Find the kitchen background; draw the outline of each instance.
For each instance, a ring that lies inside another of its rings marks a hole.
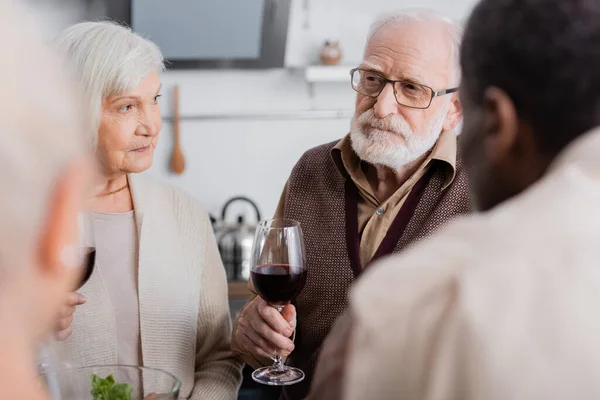
[[[348,71],[360,62],[369,25],[381,14],[406,7],[425,7],[437,10],[461,23],[474,5],[474,0],[290,0],[283,68],[237,69],[226,68],[210,69],[168,70],[163,77],[162,112],[165,119],[154,164],[147,173],[189,191],[211,214],[218,216],[224,202],[234,195],[244,195],[254,200],[265,217],[272,215],[286,180],[297,159],[309,148],[342,137],[347,131],[354,101],[354,93],[350,87]],[[46,22],[49,38],[68,25],[82,20],[102,18],[106,13],[106,0],[28,0]],[[174,83],[180,85],[181,138],[186,164],[185,172],[179,176],[169,171],[169,162],[172,146],[172,90]],[[313,68],[319,61],[320,50],[326,39],[338,40],[343,53],[339,68]],[[240,213],[245,213],[250,221],[253,217],[252,209],[241,204],[232,205],[232,220]],[[238,26],[236,20],[245,18],[230,7],[231,32]],[[191,0],[156,0],[169,5]],[[235,115],[237,119],[213,118],[222,114]],[[186,115],[212,117],[203,119],[185,119]],[[183,38],[193,44],[199,38]],[[208,6],[215,1],[198,0]],[[240,119],[239,113],[252,115]],[[223,0],[234,5],[237,1]]]
[[[232,197],[242,195],[255,201],[264,219],[272,216],[289,173],[300,156],[309,148],[340,138],[346,134],[353,109],[355,95],[349,84],[349,70],[360,63],[369,26],[379,15],[407,7],[425,7],[434,9],[461,23],[477,0],[120,0],[26,0],[40,16],[49,40],[61,30],[77,21],[104,19],[116,10],[144,10],[148,13],[137,22],[144,23],[154,33],[144,35],[155,40],[169,34],[174,41],[162,48],[165,53],[181,47],[214,61],[184,69],[171,69],[164,73],[161,104],[164,121],[153,167],[146,173],[184,189],[196,198],[210,214],[218,218],[224,203]],[[249,253],[253,238],[253,226],[236,227],[227,231],[216,225],[217,237],[228,277],[230,308],[234,317],[248,297]],[[186,170],[181,174],[172,173],[169,166],[173,144],[173,85],[179,85],[180,135]],[[279,389],[254,384],[249,377],[251,370],[246,368],[239,399],[276,399]],[[320,66],[320,53],[326,39],[338,43],[344,55],[337,66]],[[253,209],[242,202],[234,202],[228,213],[228,222],[235,222],[241,214],[251,226],[255,219]],[[239,53],[259,55],[259,61],[231,63],[223,54],[234,50]],[[178,29],[193,29],[197,34],[177,34]]]

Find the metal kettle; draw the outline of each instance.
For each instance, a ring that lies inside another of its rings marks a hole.
[[[255,232],[257,223],[262,219],[258,207],[253,201],[246,197],[239,196],[230,199],[224,204],[221,215],[221,221],[220,225],[216,230],[217,241],[219,249],[226,272],[228,281],[248,281],[250,276],[250,261]],[[230,224],[226,223],[227,211],[231,204],[239,201],[246,202],[252,206],[255,211],[256,217],[256,224],[251,224],[245,222],[243,215],[238,215],[236,224]]]

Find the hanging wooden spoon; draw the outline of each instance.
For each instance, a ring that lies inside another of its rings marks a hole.
[[[173,148],[171,156],[170,165],[171,170],[176,174],[180,174],[184,172],[185,166],[185,159],[181,148],[180,137],[180,122],[179,99],[179,85],[174,85],[173,89],[174,107],[173,132]]]

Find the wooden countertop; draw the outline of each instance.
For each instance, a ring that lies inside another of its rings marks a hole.
[[[252,294],[248,287],[248,281],[229,281],[228,284],[228,293],[230,298],[249,298]]]

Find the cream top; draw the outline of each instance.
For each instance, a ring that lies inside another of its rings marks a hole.
[[[225,272],[208,216],[193,198],[181,190],[141,174],[130,174],[128,178],[134,205],[134,219],[137,230],[137,287],[139,307],[139,330],[141,339],[143,366],[164,370],[180,378],[182,383],[180,397],[190,400],[235,400],[240,386],[242,362],[233,356],[230,347],[231,328]],[[86,304],[77,307],[73,321],[73,334],[65,341],[60,343],[63,359],[72,366],[117,365],[118,331],[122,333],[116,317],[108,283],[100,266],[91,276],[88,282],[79,290],[87,299]],[[145,386],[144,392],[152,388]]]
[[[133,211],[123,213],[114,213],[92,212],[92,221],[96,251],[96,263],[95,267],[102,276],[114,314],[116,326],[116,342],[117,363],[127,365],[141,365],[141,351],[138,288],[138,249],[137,230]]]

